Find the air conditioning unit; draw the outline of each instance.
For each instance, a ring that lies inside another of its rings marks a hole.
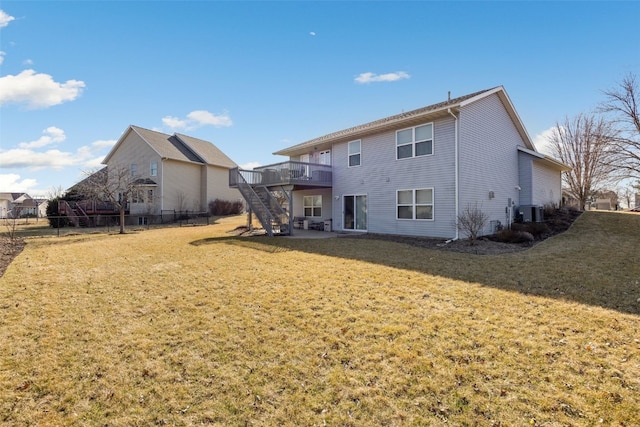
[[[523,222],[544,222],[544,210],[543,206],[539,205],[521,205],[518,209],[518,213],[519,219]]]

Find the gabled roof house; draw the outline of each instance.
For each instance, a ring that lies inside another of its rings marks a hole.
[[[451,239],[460,237],[456,219],[467,206],[479,208],[490,217],[483,234],[490,234],[500,225],[507,225],[516,218],[535,221],[541,219],[541,205],[559,205],[561,201],[561,174],[569,167],[537,151],[503,86],[498,86],[328,134],[278,151],[274,154],[289,157],[288,161],[248,171],[230,170],[230,186],[239,189],[270,234],[291,233],[299,218],[309,223],[330,223],[333,230],[345,232],[366,232],[435,237]],[[289,206],[281,210],[267,196],[282,191],[288,196]]]
[[[145,224],[148,217],[161,215],[166,212],[181,212],[188,211],[203,212],[208,210],[208,202],[217,199],[236,201],[241,197],[237,190],[228,187],[229,170],[238,166],[211,142],[178,133],[171,135],[131,125],[126,130],[102,162],[109,169],[128,169],[132,177],[136,177],[137,189],[129,201],[129,223]]]

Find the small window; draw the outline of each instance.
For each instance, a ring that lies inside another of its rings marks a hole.
[[[428,124],[408,129],[401,130],[396,132],[396,137],[397,159],[401,159],[429,155],[433,154],[433,123]]]
[[[154,177],[157,176],[158,166],[157,167],[157,162],[151,162],[150,167],[150,176]]]
[[[150,188],[147,192],[147,203],[152,203],[153,201],[153,190],[151,189]]]
[[[348,142],[348,166],[350,167],[355,166],[359,166],[361,163],[361,143],[362,142],[359,140]]]
[[[136,176],[137,174],[137,164],[131,164],[130,167],[131,176]]]
[[[434,203],[433,202],[433,188],[429,188],[427,189],[403,190],[397,191],[397,219],[422,220],[433,220],[434,217],[433,212]]]
[[[138,217],[138,225],[148,225],[148,217]]]
[[[312,196],[304,196],[303,201],[304,217],[322,217],[322,195],[314,195]]]

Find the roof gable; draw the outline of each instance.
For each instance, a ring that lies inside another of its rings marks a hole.
[[[194,163],[209,164],[217,166],[234,167],[237,165],[210,142],[187,136],[178,134],[170,135],[132,125],[130,125],[102,162],[103,164],[107,164],[109,160],[133,131],[156,152],[162,158]]]

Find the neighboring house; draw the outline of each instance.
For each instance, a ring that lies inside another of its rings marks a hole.
[[[127,214],[131,224],[146,224],[149,218],[189,211],[194,212],[206,212],[210,201],[217,199],[236,201],[241,198],[237,190],[229,188],[228,183],[229,169],[238,167],[231,159],[210,142],[177,133],[172,135],[133,126],[129,126],[102,162],[107,167],[96,173],[104,173],[110,169],[126,169],[135,180],[136,189],[129,199]],[[91,215],[91,207],[85,209],[87,215]]]
[[[559,205],[561,201],[561,172],[569,170],[567,166],[537,151],[522,122],[503,87],[496,87],[329,134],[281,150],[273,154],[288,156],[290,161],[246,171],[235,169],[230,172],[230,186],[239,189],[269,234],[289,233],[301,217],[309,223],[332,220],[332,230],[453,238],[460,238],[456,223],[457,217],[467,207],[477,207],[487,214],[490,220],[482,234],[490,234],[501,224],[506,226],[515,219],[540,221],[543,205]],[[288,209],[278,209],[277,197],[267,196],[283,193],[288,196]]]
[[[30,197],[27,193],[15,192],[4,192],[0,194],[0,218],[38,217],[42,217],[46,216],[46,209],[47,201],[43,199],[35,199]]]

